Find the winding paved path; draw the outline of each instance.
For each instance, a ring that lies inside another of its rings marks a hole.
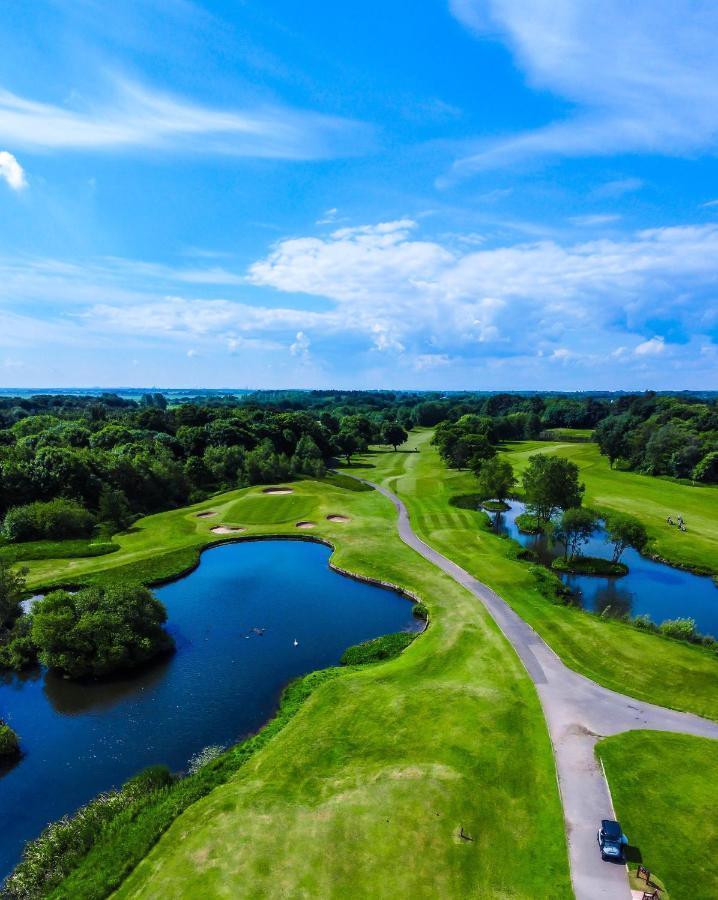
[[[567,667],[539,635],[515,613],[499,595],[417,537],[411,526],[406,506],[392,491],[371,482],[366,482],[392,501],[399,514],[399,534],[403,541],[470,591],[483,603],[519,656],[537,688],[553,745],[566,825],[572,880],[577,900],[631,900],[624,867],[601,861],[596,841],[597,826],[602,818],[614,818],[608,786],[594,752],[595,744],[600,738],[635,729],[647,729],[677,732],[718,739],[718,723],[639,701],[604,688]]]

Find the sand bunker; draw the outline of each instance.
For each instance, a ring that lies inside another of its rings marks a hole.
[[[219,525],[221,526],[216,526],[210,529],[212,533],[219,534],[232,534],[246,531],[246,528],[237,526],[231,526]]]
[[[296,527],[300,529],[310,529],[316,527],[316,523],[311,521],[303,521],[296,523]]]
[[[345,523],[350,521],[350,518],[347,516],[336,514],[326,516],[328,521],[336,523]]]
[[[217,511],[213,511],[209,510],[211,511],[206,511],[197,513],[196,516],[198,518],[205,518],[212,517],[217,515]]]
[[[290,494],[294,492],[291,488],[283,487],[271,487],[263,490],[263,494],[274,495]]]

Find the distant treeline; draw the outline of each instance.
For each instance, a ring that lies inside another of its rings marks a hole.
[[[715,401],[689,395],[553,395],[344,391],[268,391],[242,395],[204,395],[199,402],[170,403],[162,393],[149,393],[134,401],[117,395],[44,394],[30,397],[0,397],[0,516],[15,507],[62,498],[77,502],[99,520],[120,526],[127,518],[201,500],[214,491],[305,475],[321,477],[333,457],[351,458],[372,442],[402,446],[410,427],[469,422],[471,433],[493,445],[505,439],[535,439],[557,428],[593,429],[601,449],[612,461],[649,473],[718,482],[718,407]],[[21,522],[25,537],[31,522],[48,522],[48,510],[44,508],[15,514],[11,522]],[[83,525],[77,536],[86,537],[88,520],[74,515]],[[460,455],[470,449],[460,444]]]

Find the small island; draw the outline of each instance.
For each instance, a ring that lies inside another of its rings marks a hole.
[[[515,522],[516,526],[521,533],[529,535],[537,535],[543,533],[544,529],[544,525],[538,517],[525,512],[516,516]]]
[[[488,512],[504,512],[510,509],[509,504],[503,501],[495,500],[486,500],[481,503],[481,508]]]
[[[20,746],[18,736],[12,728],[0,719],[0,764],[17,758],[20,754]]]
[[[609,577],[620,577],[628,574],[629,568],[623,563],[603,558],[587,556],[576,556],[569,559],[562,557],[554,559],[552,563],[552,569],[559,572],[570,574]]]

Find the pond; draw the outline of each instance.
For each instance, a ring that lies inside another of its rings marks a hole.
[[[119,785],[142,768],[160,762],[182,771],[193,754],[210,744],[230,745],[254,732],[275,713],[283,687],[296,676],[337,663],[346,647],[388,633],[422,627],[412,614],[412,604],[397,593],[338,575],[328,568],[329,548],[315,543],[277,540],[226,544],[204,552],[199,568],[188,576],[155,590],[168,609],[168,626],[177,643],[176,654],[132,676],[101,683],[79,684],[39,671],[0,682],[0,715],[19,733],[25,756],[0,779],[0,879],[9,873],[19,859],[24,842],[38,835],[47,823],[73,811],[100,792]]]
[[[684,618],[695,619],[698,632],[718,637],[718,589],[712,578],[697,575],[645,557],[632,549],[627,549],[620,560],[629,567],[629,574],[618,578],[587,576],[563,575],[562,580],[573,590],[583,607],[594,612],[618,616],[648,615],[657,625],[667,619]],[[545,535],[527,535],[520,532],[515,523],[516,517],[524,511],[524,505],[517,501],[509,501],[510,510],[492,515],[494,526],[499,532],[508,535],[536,553],[542,562],[550,564],[551,560],[563,554],[563,547],[559,542],[552,546]],[[581,550],[585,556],[610,558],[612,547],[606,543],[605,529],[599,528]],[[685,539],[691,539],[688,531]]]

